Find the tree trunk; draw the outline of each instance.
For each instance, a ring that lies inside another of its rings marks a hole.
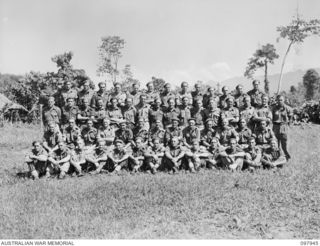
[[[281,85],[283,73],[283,70],[287,56],[293,43],[293,41],[291,41],[288,47],[284,57],[283,60],[281,67],[280,75],[279,79],[278,84],[277,94],[279,94],[281,89]]]
[[[267,77],[268,69],[268,63],[266,58],[264,62],[265,70],[265,76],[264,74],[265,79],[264,80],[265,92],[269,97],[269,82]]]

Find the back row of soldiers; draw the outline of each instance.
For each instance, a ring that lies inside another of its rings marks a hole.
[[[201,166],[224,167],[233,169],[252,168],[264,165],[269,167],[285,163],[290,157],[287,148],[287,125],[292,115],[292,109],[284,104],[284,99],[281,95],[277,97],[277,104],[271,108],[268,101],[268,97],[259,88],[259,81],[253,81],[253,89],[244,94],[242,85],[237,85],[235,94],[231,95],[225,85],[222,89],[222,96],[216,96],[214,88],[208,88],[207,93],[203,93],[199,84],[196,84],[193,92],[188,92],[188,82],[181,83],[181,91],[176,94],[172,92],[169,83],[165,84],[162,93],[155,92],[153,82],[148,82],[146,92],[140,92],[138,84],[132,84],[132,91],[126,93],[121,91],[120,83],[115,83],[113,92],[107,95],[105,83],[99,83],[99,90],[95,92],[90,89],[89,82],[85,82],[81,91],[74,90],[68,80],[64,89],[49,97],[47,106],[43,111],[43,120],[45,128],[44,138],[39,151],[47,154],[45,169],[48,177],[51,171],[49,167],[56,167],[62,178],[71,168],[81,175],[85,164],[96,172],[106,169],[110,171],[118,171],[122,168],[127,168],[132,171],[149,170],[154,173],[158,170],[165,169],[176,172],[183,167],[193,172]],[[27,162],[34,177],[40,174],[34,164],[34,153],[27,157]],[[34,151],[40,142],[34,141]],[[277,147],[278,143],[285,154]],[[42,158],[39,162],[44,162]]]

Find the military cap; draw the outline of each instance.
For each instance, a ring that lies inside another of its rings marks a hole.
[[[177,116],[173,116],[171,119],[171,121],[180,121]]]
[[[196,121],[195,118],[190,118],[189,117],[188,122],[194,120],[192,121]]]
[[[116,138],[115,143],[120,143],[124,144],[123,140],[121,139],[117,139]]]

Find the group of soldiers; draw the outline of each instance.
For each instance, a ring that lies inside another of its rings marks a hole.
[[[287,149],[287,126],[292,116],[292,109],[284,103],[284,96],[278,95],[275,105],[269,105],[269,97],[259,89],[259,81],[254,80],[253,89],[245,93],[242,85],[237,85],[235,93],[230,93],[227,86],[222,87],[222,93],[218,97],[213,87],[203,92],[199,84],[195,84],[193,92],[189,92],[187,82],[181,82],[181,90],[177,93],[173,93],[170,83],[166,83],[160,93],[155,91],[153,82],[149,82],[145,91],[140,91],[139,84],[133,84],[130,91],[122,92],[120,83],[115,83],[111,93],[106,93],[106,83],[100,82],[98,91],[93,91],[89,85],[89,81],[85,81],[80,91],[73,88],[70,81],[66,81],[63,88],[47,98],[47,104],[43,111],[44,134],[42,141],[34,141],[30,154],[26,155],[26,161],[32,178],[56,176],[63,178],[68,174],[72,176],[82,176],[86,173],[95,174],[103,172],[118,173],[124,170],[134,173],[139,172],[157,173],[159,171],[177,173],[181,170],[196,172],[202,168],[214,169],[245,170],[253,171],[258,168],[274,168],[283,166],[291,157]]]

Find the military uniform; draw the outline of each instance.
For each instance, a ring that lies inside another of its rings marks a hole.
[[[79,107],[78,111],[78,115],[83,116],[81,117],[86,117],[90,118],[94,117],[95,112],[94,109],[88,106],[89,107],[83,108],[85,107]],[[79,119],[77,116],[77,122],[80,127],[85,125],[86,124],[88,119]]]
[[[233,107],[232,107],[227,109],[225,109],[221,111],[221,120],[225,119],[226,118],[230,120],[231,119],[233,119],[237,121],[238,122],[232,122],[228,121],[230,122],[228,123],[234,127],[236,127],[239,120],[239,110],[237,108]]]
[[[126,144],[127,144],[133,140],[133,134],[131,130],[129,129],[121,130],[123,129],[118,129],[117,131],[116,129],[115,136],[115,140],[121,139],[119,140],[121,140]]]
[[[176,96],[177,102],[178,100],[178,105],[182,105],[182,101],[183,97],[187,97],[188,98],[188,102],[189,106],[193,105],[193,98],[191,93],[189,92],[186,93],[178,92]]]
[[[97,129],[93,127],[91,128],[86,127],[82,130],[81,134],[86,146],[90,146],[94,145],[97,139]]]
[[[149,144],[151,143],[153,139],[158,138],[159,138],[159,140],[161,144],[164,143],[165,131],[164,129],[160,128],[158,128],[154,127],[149,130],[149,133],[148,138]]]
[[[239,109],[244,107],[244,102],[243,102],[245,97],[249,95],[245,94],[245,93],[238,94],[240,93],[234,95],[234,97],[235,101],[233,102],[235,103],[234,106]]]
[[[92,96],[93,98],[94,91],[90,89],[87,91],[82,90],[78,92],[78,103],[76,104],[80,105],[82,100],[87,99],[89,103],[90,101],[91,103]]]
[[[188,126],[188,121],[191,117],[191,108],[189,106],[185,106],[181,105],[180,107],[179,105],[180,114],[178,118],[180,119],[180,126],[184,127]]]
[[[249,95],[251,99],[251,105],[256,108],[257,108],[261,107],[262,103],[262,96],[265,94],[261,91],[259,90],[255,90],[253,89],[249,91],[248,91],[247,95]]]
[[[39,157],[43,157],[44,161],[36,160],[37,159],[32,159],[28,157],[26,158],[26,162],[28,165],[30,173],[34,176],[38,176],[46,173],[47,169],[47,152],[42,148],[38,151],[37,152],[34,148],[28,156],[31,155],[33,155]]]
[[[145,127],[148,129],[150,128],[149,121],[149,113],[150,105],[148,104],[143,105],[139,103],[136,107],[137,112],[136,117],[137,119],[141,119],[141,118],[143,119],[145,123]]]
[[[172,92],[166,93],[162,92],[164,93],[160,93],[160,97],[162,104],[161,102],[161,106],[166,107],[168,107],[168,102],[167,102],[169,98],[171,98],[175,99],[175,94]]]
[[[208,108],[209,107],[209,103],[211,99],[214,99],[212,100],[217,101],[217,98],[213,95],[211,95],[205,94],[203,98],[203,106],[204,108]]]
[[[43,141],[46,142],[49,148],[54,148],[62,139],[62,137],[60,131],[57,130],[53,132],[47,131],[46,130],[43,137]]]
[[[124,106],[124,103],[127,96],[125,95],[127,94],[120,92],[122,93],[118,93],[115,92],[111,93],[110,93],[108,97],[108,105],[110,105],[111,101],[111,99],[115,98],[115,100],[116,98],[118,102],[118,106]]]
[[[257,145],[260,145],[261,148],[265,149],[270,147],[270,141],[273,139],[275,139],[275,135],[271,128],[268,127],[264,130],[257,128],[254,135],[255,135]]]
[[[108,97],[107,92],[105,92],[97,91],[93,93],[90,103],[90,105],[94,110],[97,106],[97,103],[99,99],[102,99],[104,107],[106,107],[108,101]]]
[[[68,147],[73,148],[75,146],[78,139],[81,138],[81,130],[76,126],[73,128],[72,128],[69,126],[68,126],[63,130],[63,134],[65,137],[65,141]]]
[[[238,134],[238,144],[239,144],[241,148],[245,148],[248,147],[248,141],[249,139],[252,135],[252,131],[247,127],[246,127],[242,129],[241,130],[239,126],[236,130]]]
[[[269,107],[268,105],[263,106],[262,104],[262,106],[258,108],[255,110],[255,114],[253,118],[253,119],[256,123],[254,128],[256,129],[258,126],[258,124],[256,124],[260,121],[256,118],[264,118],[269,126],[271,125],[272,121],[272,112]]]
[[[191,110],[191,117],[195,119],[195,123],[197,127],[198,126],[201,130],[203,128],[205,116],[204,109],[203,107],[199,108],[193,107]]]
[[[133,135],[135,139],[139,137],[142,138],[142,142],[145,143],[148,141],[148,137],[149,137],[148,131],[147,129],[143,127],[144,128],[141,128],[138,126],[134,128],[133,131]]]
[[[213,127],[217,127],[219,124],[220,117],[221,113],[221,110],[218,108],[214,108],[216,109],[205,109],[204,112],[204,121],[208,121],[206,120],[211,119],[213,123]]]
[[[244,161],[245,166],[246,164],[245,168],[247,168],[247,167],[251,169],[253,168],[257,168],[261,166],[261,158],[262,154],[261,149],[257,146],[252,147],[254,148],[248,147],[244,148],[244,152],[246,153]]]
[[[95,127],[96,126],[98,128],[102,125],[103,119],[107,117],[107,114],[105,108],[96,108],[94,114]]]
[[[268,168],[273,166],[270,166],[270,164],[273,164],[275,166],[282,166],[286,161],[285,157],[281,149],[277,148],[278,149],[273,149],[270,147],[263,152],[261,161],[264,166]]]
[[[250,107],[244,108],[241,109],[240,114],[239,114],[241,119],[245,119],[246,122],[248,127],[252,130],[253,130],[254,125],[253,118],[255,114],[255,108],[251,106]]]
[[[68,124],[68,123],[71,118],[76,119],[77,117],[78,112],[79,110],[77,106],[73,106],[70,108],[67,104],[66,106],[62,108],[62,124],[64,125]]]
[[[159,95],[156,91],[148,92],[148,90],[145,94],[146,98],[146,102],[149,104],[151,104],[156,100],[154,99],[158,99],[162,100],[161,99]]]
[[[235,170],[241,170],[243,166],[244,157],[245,153],[244,152],[241,148],[237,147],[234,149],[230,148],[232,147],[227,147],[223,152],[229,156],[221,156],[222,166],[224,168]],[[231,157],[228,155],[235,155],[237,154],[243,154],[243,156]]]
[[[229,94],[227,95],[222,95],[219,97],[218,106],[221,110],[225,109],[227,106],[227,101],[226,103],[227,99],[232,95]]]
[[[61,90],[61,91],[58,97],[59,97],[58,102],[57,102],[61,108],[62,107],[65,106],[68,98],[73,98],[75,102],[77,102],[78,94],[77,90],[70,88],[72,89],[66,90]]]
[[[164,140],[165,146],[167,146],[172,138],[174,137],[178,137],[181,140],[183,138],[182,129],[181,131],[180,127],[174,128],[171,126],[172,127],[168,127],[165,132],[165,136]]]
[[[160,120],[162,125],[163,121],[164,114],[163,110],[159,107],[160,108],[151,107],[149,110],[149,115],[150,129],[154,128],[156,124],[156,120]]]
[[[189,126],[188,126],[182,130],[183,137],[187,144],[190,145],[191,145],[193,140],[201,141],[200,140],[200,130],[196,127],[192,128]]]
[[[61,109],[56,106],[54,106],[50,108],[45,108],[43,111],[43,122],[45,127],[47,127],[49,122],[54,122],[58,125],[60,124],[61,118]]]
[[[205,129],[201,130],[200,135],[200,143],[205,146],[207,147],[211,144],[212,140],[215,136],[216,134],[215,130],[211,128],[212,129],[203,128]]]
[[[122,110],[122,114],[124,119],[125,119],[127,123],[127,127],[132,130],[135,126],[137,110],[136,109],[134,106],[132,106],[129,108],[125,106],[124,106]]]
[[[229,144],[229,140],[232,138],[236,138],[238,141],[238,134],[234,128],[229,126],[225,128],[219,128],[216,134],[216,138],[217,137],[221,145],[226,146]]]
[[[54,159],[55,161],[59,161],[66,158],[66,157],[70,156],[70,152],[67,148],[63,150],[58,149],[50,153],[49,157]],[[59,168],[51,164],[49,167],[51,173],[54,172],[60,171],[66,173],[69,171],[70,165],[70,161],[65,161],[67,162],[61,163],[59,164]]]
[[[174,118],[178,118],[180,114],[180,110],[178,108],[174,108],[170,109],[169,108],[164,112],[163,119],[163,124],[165,128],[166,128],[171,125],[172,119]]]

